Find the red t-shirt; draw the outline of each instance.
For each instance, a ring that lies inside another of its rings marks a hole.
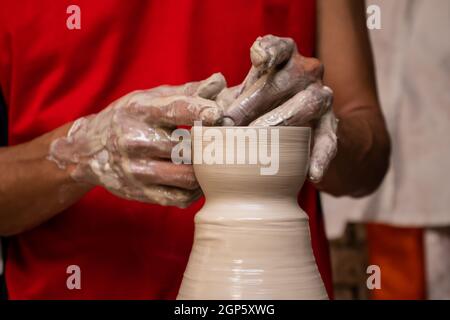
[[[13,145],[25,142],[79,117],[98,112],[111,102],[132,90],[149,88],[163,84],[177,84],[205,78],[214,72],[222,71],[231,86],[240,83],[250,67],[249,49],[256,37],[268,33],[293,37],[304,55],[311,56],[314,50],[315,20],[315,0],[230,0],[224,1],[170,0],[158,1],[124,0],[29,1],[3,0],[0,13],[0,86],[8,108],[9,144]],[[6,278],[10,299],[42,298],[81,299],[105,298],[174,299],[177,293],[192,245],[195,214],[203,204],[203,199],[186,209],[145,204],[115,197],[102,188],[95,188],[74,205],[37,228],[9,239],[6,266]],[[309,214],[315,256],[327,287],[331,289],[327,246],[318,209],[317,193],[310,184],[306,184],[299,197],[301,205]],[[67,6],[77,4],[81,10],[81,30],[69,30],[66,26]],[[69,290],[66,285],[68,265],[78,265],[81,269],[81,290]]]

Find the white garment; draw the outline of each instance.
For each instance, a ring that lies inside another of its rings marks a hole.
[[[381,103],[392,139],[392,153],[390,169],[382,185],[374,195],[361,199],[337,198],[322,193],[323,204],[328,237],[335,238],[342,235],[347,221],[364,222],[377,222],[400,226],[414,226],[423,227],[450,225],[450,39],[450,0],[370,0],[368,4],[380,5],[382,29],[371,31],[377,74],[377,80]]]
[[[426,265],[427,293],[429,299],[436,300],[449,300],[450,298],[450,227],[426,229],[424,242],[425,246]]]

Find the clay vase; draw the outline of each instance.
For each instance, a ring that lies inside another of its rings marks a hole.
[[[225,138],[228,132],[235,133],[239,130],[255,129],[257,142],[242,144],[233,143],[230,149],[231,140],[227,139],[219,143],[205,133],[211,128],[204,128],[200,131],[193,127],[192,132],[194,171],[206,198],[205,204],[195,217],[195,233],[193,246],[177,299],[185,300],[196,299],[328,299],[327,295],[312,252],[310,233],[307,214],[300,209],[297,203],[297,195],[304,182],[309,160],[310,144],[310,128],[302,127],[213,127],[216,133],[221,132]],[[236,159],[241,151],[248,154],[264,147],[270,152],[278,148],[279,164],[276,174],[261,174],[261,164],[239,163],[195,163],[196,156],[200,152],[211,150],[211,143],[218,143],[217,154],[221,147],[225,158]],[[248,142],[256,137],[249,134]],[[197,143],[203,144],[199,149],[195,147]]]

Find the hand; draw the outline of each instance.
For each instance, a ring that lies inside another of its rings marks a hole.
[[[337,121],[331,108],[333,95],[332,90],[322,84],[323,66],[317,59],[304,57],[299,54],[293,40],[289,38],[281,38],[271,35],[267,35],[256,40],[251,49],[252,68],[242,84],[233,88],[225,89],[218,95],[217,103],[225,109],[224,125],[277,126],[311,126],[314,130],[313,148],[310,162],[309,177],[314,182],[320,182],[330,162],[335,156],[337,149]]]
[[[73,167],[71,175],[76,181],[103,186],[120,197],[164,205],[187,206],[202,194],[198,185],[191,165],[185,164],[178,165],[171,162],[171,153],[173,146],[179,142],[171,138],[172,131],[179,125],[193,125],[193,121],[200,120],[205,125],[214,125],[222,120],[223,112],[213,100],[226,85],[225,80],[221,74],[215,74],[203,81],[190,83],[180,86],[163,86],[152,89],[132,92],[114,102],[100,113],[78,119],[72,126],[67,136],[53,141],[50,148],[50,159],[56,161],[59,166],[65,167],[69,166]]]

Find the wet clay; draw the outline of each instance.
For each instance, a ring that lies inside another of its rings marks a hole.
[[[248,153],[265,146],[269,151],[279,149],[279,169],[276,175],[261,175],[261,164],[194,164],[194,172],[207,200],[204,206],[195,217],[195,233],[193,247],[177,299],[328,299],[327,295],[312,252],[310,233],[307,215],[297,205],[297,195],[304,181],[309,161],[310,140],[311,130],[305,127],[215,127],[226,136],[226,130],[239,130],[252,129],[257,131],[266,130],[269,141],[264,141],[258,133],[258,142],[239,146],[234,141],[234,148],[226,148],[231,140],[225,139],[222,147],[226,156],[235,157],[243,150]],[[205,138],[203,133],[197,134],[193,128],[193,152],[199,152],[195,148],[195,144],[202,140],[202,151],[215,141]],[[279,142],[275,137],[273,130],[278,130]],[[278,144],[277,148],[271,148],[266,145]],[[234,156],[228,153],[234,149]],[[273,162],[276,155],[271,155]]]
[[[99,113],[80,118],[74,122],[67,135],[54,140],[50,146],[48,159],[54,162],[62,169],[72,167],[71,176],[75,181],[92,185],[101,185],[112,193],[122,198],[164,205],[172,205],[185,208],[202,195],[190,165],[176,165],[171,160],[171,152],[180,141],[173,139],[173,130],[182,125],[193,125],[196,120],[202,121],[204,125],[212,125],[220,122],[224,114],[213,99],[227,85],[224,76],[217,73],[202,81],[188,83],[180,86],[162,86],[147,90],[136,90],[113,102]]]

